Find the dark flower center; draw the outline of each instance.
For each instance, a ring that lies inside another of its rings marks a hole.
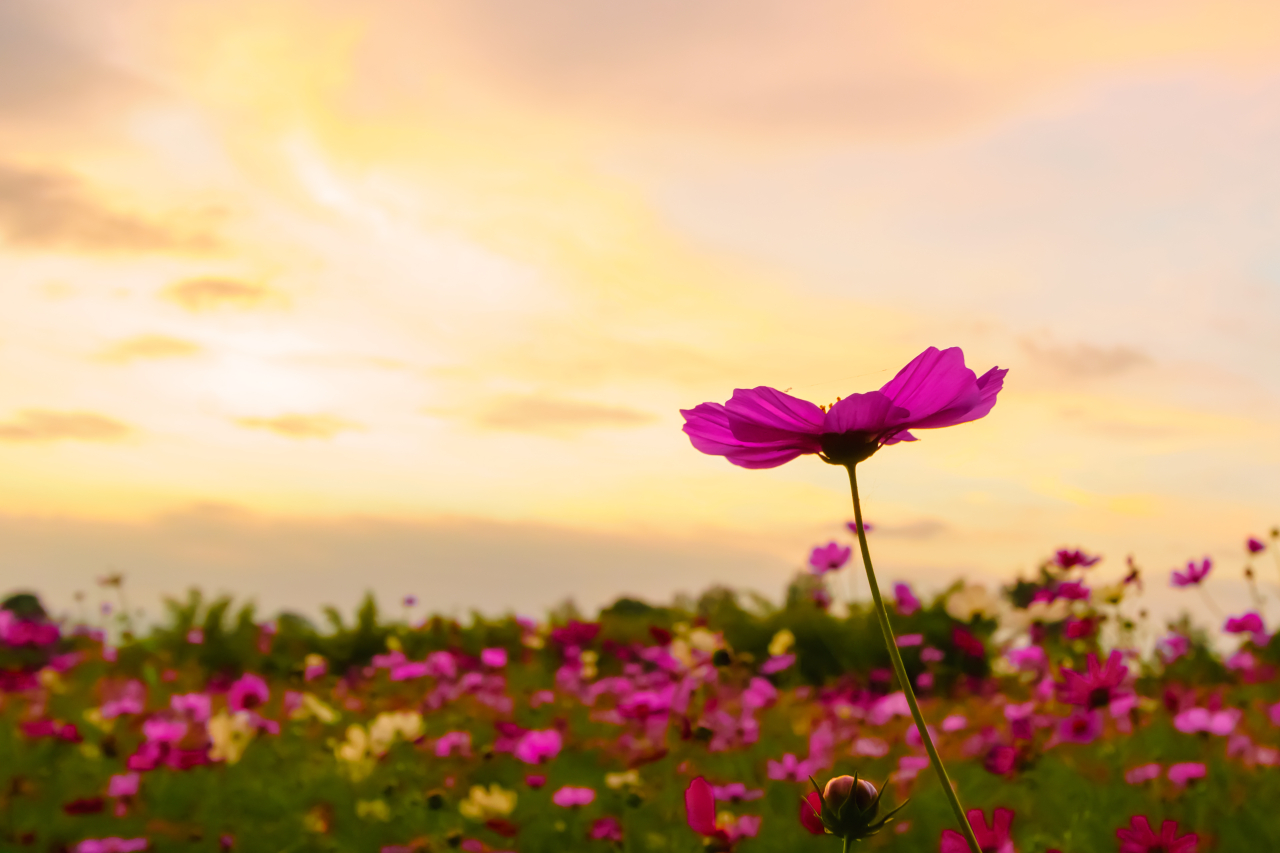
[[[819,439],[823,455],[827,461],[833,464],[846,465],[855,464],[868,458],[878,450],[880,445],[877,436],[864,432],[847,432],[845,433],[823,433]]]
[[[1097,687],[1090,691],[1088,698],[1089,708],[1099,708],[1108,705],[1111,699],[1111,692],[1109,687]]]

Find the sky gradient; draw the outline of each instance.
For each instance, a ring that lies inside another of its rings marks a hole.
[[[624,592],[659,598],[724,582],[777,596],[810,547],[840,536],[850,512],[844,474],[809,457],[767,472],[745,471],[691,449],[678,410],[763,383],[821,403],[878,387],[925,346],[962,346],[972,368],[1009,367],[1004,393],[988,418],[885,450],[859,469],[880,574],[937,590],[962,574],[991,584],[1028,570],[1061,545],[1104,553],[1103,577],[1119,574],[1129,553],[1148,571],[1153,608],[1184,603],[1166,589],[1169,570],[1208,553],[1221,564],[1211,590],[1227,605],[1243,602],[1243,539],[1280,523],[1280,11],[1266,2],[804,3],[773,0],[503,2],[122,0],[109,8],[59,0],[14,0],[0,9],[0,587],[37,587],[62,607],[108,569],[124,571],[143,605],[196,584],[310,612],[373,588],[388,604],[411,592],[436,610],[537,611],[570,595],[591,607]],[[1280,591],[1280,566],[1258,563],[1269,592]]]

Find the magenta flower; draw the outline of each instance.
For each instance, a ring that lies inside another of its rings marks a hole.
[[[623,833],[621,823],[614,816],[605,816],[594,821],[589,831],[589,837],[593,839],[619,843],[623,841]]]
[[[1116,836],[1122,843],[1118,853],[1196,853],[1198,837],[1194,832],[1178,837],[1176,821],[1170,820],[1163,821],[1160,834],[1156,836],[1146,816],[1132,816],[1130,822],[1130,827],[1117,829]]]
[[[139,790],[140,775],[135,772],[120,774],[114,774],[109,778],[107,795],[113,797],[136,796]]]
[[[728,850],[740,839],[746,837],[753,837],[758,833],[762,818],[746,814],[734,820],[726,821],[724,826],[718,826],[716,820],[715,799],[712,787],[701,775],[691,781],[685,793],[686,815],[688,826],[699,834],[718,842],[717,849]]]
[[[483,649],[481,653],[481,662],[486,666],[497,669],[505,667],[508,661],[507,649],[500,647],[489,648]]]
[[[1088,568],[1101,561],[1101,556],[1091,556],[1080,550],[1059,549],[1056,553],[1052,563],[1062,570],[1068,570],[1075,567]]]
[[[921,609],[921,603],[908,584],[899,582],[894,584],[895,606],[898,613],[904,616],[910,616]]]
[[[852,553],[851,547],[842,547],[837,543],[833,541],[825,546],[816,547],[812,550],[809,560],[812,574],[820,576],[828,572],[838,570],[848,562]]]
[[[820,817],[823,805],[821,795],[817,790],[808,792],[802,800],[800,806],[799,818],[802,825],[807,831],[814,835],[826,835],[826,829]]]
[[[146,850],[149,845],[148,839],[144,838],[127,839],[115,836],[98,839],[85,839],[76,846],[76,853],[133,853]]]
[[[967,813],[969,822],[977,838],[981,850],[986,853],[1014,853],[1015,849],[1009,835],[1014,812],[1007,808],[997,808],[993,810],[992,824],[988,828],[983,810],[973,809]],[[953,830],[943,830],[940,846],[940,853],[969,853],[969,847],[963,835]]]
[[[744,783],[734,782],[723,786],[713,786],[713,794],[716,801],[732,802],[749,801],[759,799],[765,795],[763,789],[749,789]]]
[[[681,412],[685,419],[684,431],[696,449],[708,454],[725,456],[731,463],[748,468],[773,468],[806,454],[815,454],[831,464],[852,465],[868,458],[882,446],[916,439],[909,430],[939,428],[977,420],[993,408],[1007,370],[993,368],[979,378],[965,366],[962,352],[957,346],[942,351],[930,346],[879,390],[845,397],[826,409],[766,386],[735,390],[727,404],[705,403]]]
[[[1255,537],[1248,537],[1246,544],[1246,548],[1250,554],[1256,554],[1265,550],[1266,546],[1262,541]]]
[[[1173,571],[1171,577],[1171,585],[1181,587],[1201,584],[1210,572],[1212,568],[1212,560],[1206,556],[1198,568],[1194,561],[1189,561],[1185,572]]]
[[[1138,785],[1159,778],[1163,769],[1159,763],[1149,763],[1132,768],[1126,772],[1124,777],[1126,782],[1131,785]]]
[[[1167,775],[1171,782],[1180,787],[1187,785],[1192,780],[1204,778],[1207,772],[1205,763],[1196,762],[1175,763],[1168,768]]]
[[[859,531],[859,527],[857,521],[850,521],[845,523],[850,532],[856,535]],[[862,533],[870,533],[875,529],[875,525],[869,522],[864,522],[862,525]]]
[[[1261,634],[1265,632],[1265,626],[1259,614],[1255,612],[1248,612],[1239,617],[1228,617],[1223,630],[1229,633],[1246,633]]]
[[[1171,633],[1157,642],[1156,648],[1166,664],[1170,664],[1186,654],[1190,649],[1190,641],[1186,636],[1176,633]]]
[[[584,806],[593,802],[597,794],[593,788],[569,786],[565,785],[553,793],[552,800],[555,805],[568,808]]]
[[[267,683],[260,677],[251,673],[246,673],[232,684],[227,694],[227,704],[232,711],[248,710],[261,706],[269,700],[270,692]]]
[[[1120,688],[1128,673],[1128,668],[1121,663],[1121,652],[1113,649],[1104,666],[1100,664],[1096,655],[1090,652],[1087,659],[1087,672],[1083,674],[1067,668],[1063,668],[1064,683],[1059,685],[1060,696],[1064,702],[1092,709],[1106,706],[1128,692]]]
[[[516,758],[528,764],[537,764],[548,761],[558,755],[562,747],[562,739],[559,731],[552,729],[546,730],[534,730],[524,733],[512,752]]]
[[[1081,708],[1077,708],[1060,722],[1057,733],[1060,741],[1084,744],[1092,743],[1101,733],[1103,727],[1100,713],[1096,710],[1088,710]]]

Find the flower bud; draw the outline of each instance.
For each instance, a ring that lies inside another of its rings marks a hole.
[[[866,811],[869,806],[874,808],[867,817],[873,818],[878,810],[877,791],[874,785],[866,780],[858,780],[851,776],[843,775],[830,779],[823,790],[823,799],[833,811],[840,812],[842,805],[852,797],[858,811]]]
[[[903,806],[899,806],[879,820],[877,818],[881,793],[873,784],[856,776],[843,775],[830,779],[824,789],[819,789],[816,782],[811,779],[821,806],[818,816],[825,831],[846,840],[858,840],[877,833]],[[810,822],[802,813],[802,821],[812,833],[816,828],[809,826]]]

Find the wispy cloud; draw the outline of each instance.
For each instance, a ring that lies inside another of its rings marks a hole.
[[[79,177],[67,171],[28,168],[0,162],[0,234],[10,244],[19,248],[96,253],[203,253],[217,248],[218,240],[211,228],[211,214],[189,214],[167,217],[164,222],[119,208],[105,201]]]
[[[284,297],[263,284],[222,277],[203,277],[181,281],[166,287],[162,293],[164,298],[175,303],[189,311],[198,312],[223,309],[250,310],[283,303]]]
[[[638,427],[652,422],[657,419],[651,414],[628,407],[531,395],[503,397],[490,403],[476,418],[476,423],[482,427],[498,430],[550,434],[569,434],[589,429]]]
[[[1101,347],[1083,343],[1071,345],[1041,344],[1029,339],[1021,341],[1021,348],[1040,365],[1074,378],[1098,378],[1114,376],[1151,363],[1151,359],[1142,351],[1126,345],[1118,345],[1110,347]]]
[[[98,360],[111,363],[127,363],[140,360],[167,359],[189,357],[202,353],[202,347],[192,342],[177,338],[161,335],[140,335],[120,341],[103,350],[98,356]]]
[[[344,431],[357,431],[363,429],[360,425],[331,415],[323,414],[300,414],[292,413],[269,418],[259,417],[238,418],[235,422],[244,427],[269,431],[281,436],[294,439],[329,439]]]
[[[62,441],[111,442],[126,438],[134,431],[130,426],[107,416],[88,412],[65,412],[42,410],[27,410],[19,413],[11,420],[0,423],[0,441],[18,443],[45,443]]]

